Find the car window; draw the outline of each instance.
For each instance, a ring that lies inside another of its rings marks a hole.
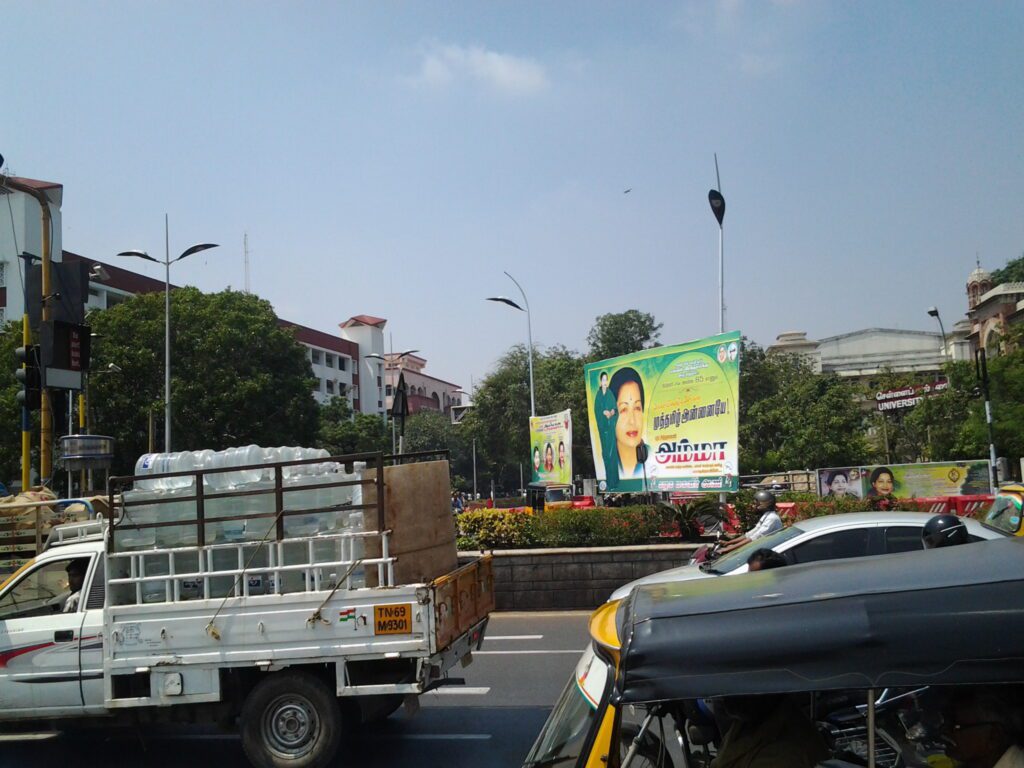
[[[728,573],[746,564],[748,558],[755,550],[763,548],[781,551],[779,547],[786,542],[803,534],[805,530],[795,525],[763,537],[751,542],[716,560],[707,563],[707,569],[702,564],[702,570],[719,575]]]
[[[889,526],[884,529],[884,552],[889,553],[899,553],[913,551],[918,551],[922,549],[922,528],[913,526]]]
[[[808,541],[795,546],[786,552],[786,557],[795,563],[805,563],[836,559],[866,556],[870,553],[869,547],[871,528],[857,528],[826,533]]]
[[[0,620],[6,620],[59,613],[64,610],[66,601],[72,593],[69,584],[67,568],[73,559],[66,559],[47,563],[30,571],[12,585],[0,600]]]

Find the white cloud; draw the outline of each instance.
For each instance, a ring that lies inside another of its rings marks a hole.
[[[424,53],[419,72],[413,79],[416,83],[431,87],[444,87],[461,80],[474,82],[502,93],[528,94],[538,92],[547,88],[549,83],[545,69],[541,64],[531,59],[489,50],[479,46],[433,45]]]

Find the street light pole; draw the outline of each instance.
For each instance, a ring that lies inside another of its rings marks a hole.
[[[522,296],[525,307],[525,309],[513,300],[502,296],[494,297],[490,297],[486,300],[503,303],[526,313],[528,324],[528,359],[530,394],[531,412],[531,416],[536,416],[533,365],[532,320],[528,299],[522,287],[511,274],[505,271],[506,276],[509,277],[519,290]]]
[[[217,247],[217,244],[203,243],[191,246],[174,259],[169,257],[169,234],[168,217],[165,213],[165,259],[161,261],[140,250],[129,250],[118,253],[119,256],[132,256],[165,265],[165,429],[164,452],[171,453],[171,416],[172,412],[170,346],[170,296],[169,269],[171,264],[201,251]]]
[[[721,192],[721,186],[717,158],[715,153],[715,163],[717,188],[710,190],[708,194],[709,202],[720,229],[719,246],[719,333],[724,333],[725,325],[724,278],[724,218],[726,207],[724,197]]]
[[[947,349],[947,340],[942,321],[938,308],[932,305],[927,311],[928,315],[936,318],[939,324],[942,341],[942,353],[943,361],[945,361],[948,356]]]

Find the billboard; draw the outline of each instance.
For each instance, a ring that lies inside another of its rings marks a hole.
[[[738,489],[739,332],[732,332],[679,345],[654,348],[585,366],[589,427],[599,488],[604,492],[673,491],[730,491]]]
[[[987,460],[958,462],[935,462],[820,469],[818,473],[819,494],[823,497],[841,497],[868,498],[893,494],[897,498],[922,498],[961,495],[986,495],[992,493],[990,478],[990,466]]]
[[[531,482],[568,484],[572,483],[572,432],[571,411],[568,409],[551,415],[530,417],[531,465],[532,469]]]

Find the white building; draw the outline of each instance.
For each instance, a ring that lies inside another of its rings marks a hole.
[[[799,354],[807,358],[817,372],[833,372],[840,376],[856,378],[871,378],[885,371],[905,373],[939,373],[945,360],[942,336],[937,332],[876,328],[871,328],[825,338],[817,341],[808,339],[806,332],[791,332],[780,334],[775,344],[768,347],[768,353],[784,353]]]
[[[42,258],[42,220],[40,206],[36,198],[24,192],[16,191],[5,185],[5,177],[0,176],[0,269],[0,322],[20,319],[24,313],[23,284],[18,272],[24,268],[20,254],[25,253]],[[61,210],[63,191],[62,185],[57,183],[17,177],[9,177],[10,182],[30,187],[46,195],[51,218],[51,258],[58,262],[62,260],[62,243]]]

